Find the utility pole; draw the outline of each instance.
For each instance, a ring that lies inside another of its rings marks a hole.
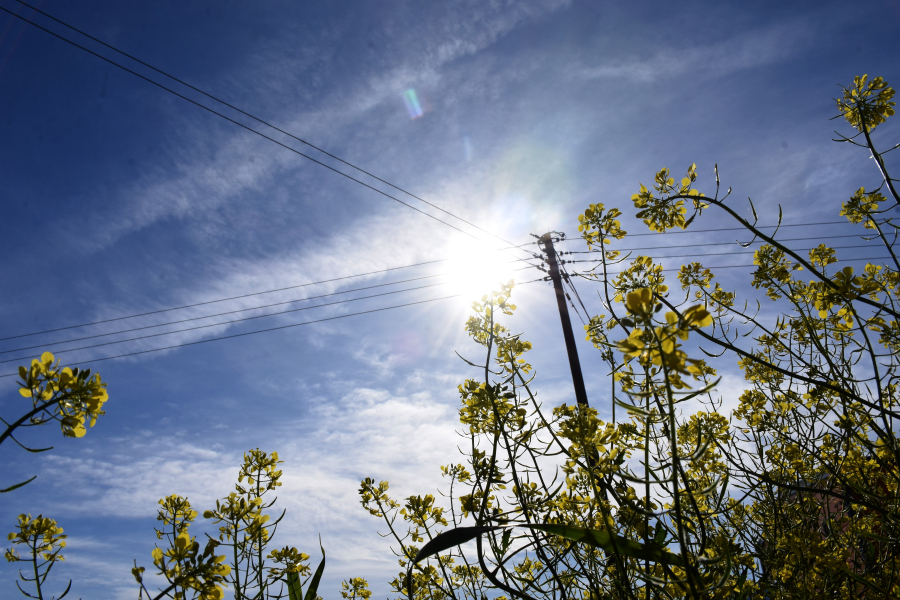
[[[573,381],[577,403],[585,407],[589,406],[581,368],[576,345],[566,301],[566,295],[562,285],[562,281],[558,266],[558,258],[553,244],[554,240],[552,233],[547,233],[539,238],[539,242],[547,256],[550,277],[554,287]]]
[[[553,245],[553,233],[547,233],[540,237],[538,243],[543,245],[543,249],[547,256],[550,278],[553,283],[570,366],[577,404],[584,408],[588,408],[589,406],[577,349],[566,302],[566,295],[562,285],[562,279],[559,271],[557,254]],[[609,494],[609,485],[604,477],[600,477],[598,481],[601,496],[604,500],[608,500]],[[598,459],[598,454],[595,448],[594,451],[585,453],[588,464],[592,469],[596,466]]]

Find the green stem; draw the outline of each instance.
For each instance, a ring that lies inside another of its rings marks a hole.
[[[876,150],[869,134],[868,127],[863,123],[861,123],[863,132],[869,149],[883,178],[896,202],[900,204],[900,196],[894,187],[891,179],[888,174],[881,156]]]
[[[73,393],[69,392],[69,393],[58,396],[34,408],[19,419],[7,427],[5,431],[0,436],[0,445],[11,435],[14,430],[23,424],[29,419],[34,416],[45,410],[51,406],[67,399],[73,396]]]
[[[235,600],[243,600],[244,595],[241,588],[240,577],[240,567],[238,551],[238,539],[237,537],[240,520],[235,518],[234,527],[233,548],[234,576],[235,596]]]
[[[33,567],[37,592],[39,600],[43,600],[41,585],[41,580],[38,565],[38,557],[37,542],[38,536],[36,535],[32,537],[31,546],[31,550]]]

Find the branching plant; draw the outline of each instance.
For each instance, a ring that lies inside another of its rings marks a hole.
[[[141,592],[156,600],[163,598],[209,600],[223,598],[225,584],[233,588],[235,600],[277,600],[283,598],[294,600],[316,600],[316,593],[325,563],[324,556],[314,574],[307,564],[309,556],[296,548],[287,546],[269,551],[277,526],[284,516],[284,510],[274,522],[263,511],[272,507],[277,499],[265,500],[263,496],[281,485],[278,454],[253,449],[245,453],[234,492],[216,503],[216,509],[204,511],[204,517],[219,525],[219,539],[209,538],[204,552],[199,554],[199,544],[187,531],[197,515],[186,498],[174,495],[161,499],[158,519],[164,527],[156,530],[157,538],[168,540],[167,550],[156,548],[153,552],[154,564],[170,585],[155,596],[150,596],[143,584],[144,568],[135,566],[132,572],[141,587]],[[215,551],[221,546],[228,549],[226,554],[216,555]],[[272,562],[267,567],[266,558]]]
[[[23,514],[18,517],[17,530],[7,536],[14,544],[25,546],[28,554],[23,558],[16,549],[7,549],[4,556],[8,562],[31,562],[30,572],[27,576],[20,569],[19,574],[20,580],[34,585],[35,595],[22,588],[20,582],[16,582],[21,593],[30,598],[45,600],[44,586],[52,568],[58,562],[65,560],[61,552],[66,545],[63,529],[52,519],[39,514],[36,518]],[[49,600],[61,600],[69,593],[72,583],[71,579],[64,591],[58,596],[52,596]]]
[[[836,268],[837,252],[823,243],[803,255],[779,239],[779,228],[764,234],[751,201],[753,220],[744,219],[721,192],[717,168],[713,195],[698,191],[695,164],[678,183],[666,168],[631,197],[638,216],[653,233],[688,228],[707,211],[721,210],[750,234],[745,246],[759,242],[751,283],[765,298],[739,303],[737,292],[723,290],[710,269],[698,261],[680,267],[677,292],[667,285],[662,266],[647,255],[634,257],[616,247],[627,235],[620,222],[621,211],[593,203],[579,218],[579,229],[596,266],[580,276],[598,283],[605,313],[592,318],[585,328],[612,380],[612,400],[628,417],[612,423],[601,422],[594,408],[566,405],[544,410],[532,385],[532,368],[522,356],[532,347],[497,320],[512,313],[511,283],[479,301],[465,329],[486,352],[479,379],[462,383],[460,417],[468,439],[463,463],[441,467],[448,482],[444,507],[431,494],[397,501],[388,496],[389,483],[364,479],[359,490],[364,508],[384,521],[403,570],[390,585],[408,598],[479,598],[500,593],[507,598],[878,598],[900,596],[900,449],[897,442],[900,266],[894,249],[899,227],[888,212],[900,205],[894,182],[871,136],[875,128],[894,114],[893,91],[882,79],[860,77],[843,90],[836,107],[857,133],[837,140],[864,148],[873,157],[883,182],[874,190],[857,189],[839,212],[891,256],[882,264],[869,263],[857,274],[852,267]],[[734,411],[724,410],[716,367],[727,356],[742,369],[746,382]]]
[[[99,374],[91,375],[90,370],[61,367],[51,352],[45,352],[28,367],[19,366],[19,395],[31,399],[31,407],[21,417],[11,422],[0,418],[5,428],[0,437],[0,444],[10,439],[27,452],[40,453],[53,448],[33,448],[23,443],[14,435],[18,429],[39,426],[54,421],[58,422],[64,437],[84,437],[88,427],[93,427],[98,417],[104,414],[102,407],[108,399],[106,384],[102,382]],[[24,559],[16,549],[7,549],[4,556],[8,562],[32,562],[31,575],[20,573],[20,579],[35,586],[36,596],[26,591],[16,582],[19,589],[26,597],[45,599],[43,589],[54,563],[65,560],[60,550],[66,545],[63,529],[55,520],[41,515],[33,519],[29,514],[19,514],[16,531],[9,534],[8,539],[15,544],[25,545],[28,549],[28,556]],[[8,493],[20,488],[34,480],[36,476],[0,490],[0,493]],[[55,600],[60,600],[69,593],[72,583],[71,579],[65,590]]]
[[[40,453],[53,448],[32,448],[19,441],[14,434],[17,429],[38,426],[54,421],[58,422],[64,436],[80,438],[85,435],[88,427],[93,427],[98,417],[104,414],[102,407],[108,399],[106,384],[102,382],[99,374],[91,375],[91,371],[60,366],[52,353],[44,352],[40,359],[33,360],[30,368],[19,366],[19,391],[22,396],[31,400],[31,408],[14,422],[0,418],[6,429],[0,434],[0,444],[10,439],[29,453]],[[34,480],[36,476],[1,490],[0,493],[6,493],[21,487]]]
[[[368,586],[368,582],[363,578],[352,578],[341,582],[341,597],[350,600],[369,600],[372,594]]]

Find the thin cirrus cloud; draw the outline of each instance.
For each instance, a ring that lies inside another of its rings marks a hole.
[[[448,401],[425,392],[405,394],[369,387],[354,387],[335,399],[320,397],[311,399],[311,417],[305,421],[293,419],[273,427],[266,433],[267,451],[278,450],[283,461],[284,485],[277,490],[278,506],[287,510],[287,516],[279,530],[279,543],[296,544],[311,554],[317,534],[322,534],[329,555],[338,561],[331,574],[356,571],[367,561],[384,562],[387,548],[378,538],[379,523],[361,508],[356,492],[361,478],[392,479],[391,495],[398,498],[417,493],[433,493],[441,484],[439,465],[454,455],[459,439],[455,434],[456,414]],[[54,513],[103,515],[107,518],[148,517],[159,498],[175,493],[188,497],[200,514],[233,489],[241,457],[239,449],[207,448],[178,434],[163,437],[143,436],[120,440],[115,457],[91,457],[89,453],[73,456],[53,456],[41,475],[66,491],[65,504],[47,507]],[[134,540],[110,540],[102,547],[83,546],[76,554],[87,560],[97,560],[120,542],[123,552],[135,552]],[[204,519],[198,519],[195,534],[216,529]],[[148,527],[145,538],[148,546],[156,540]],[[354,550],[359,544],[370,548],[362,555]],[[128,571],[127,561],[118,560],[123,573]]]
[[[622,60],[596,66],[582,68],[576,72],[576,76],[583,79],[622,78],[639,82],[650,82],[688,74],[699,79],[718,77],[742,70],[783,61],[812,45],[815,31],[809,25],[799,22],[791,22],[754,30],[723,41],[710,44],[699,44],[686,48],[666,48],[645,59]]]
[[[91,251],[107,247],[126,235],[168,218],[183,219],[206,213],[235,200],[248,191],[262,192],[279,176],[305,162],[302,158],[235,126],[234,133],[210,134],[208,114],[184,103],[183,116],[179,118],[181,131],[170,144],[170,151],[179,167],[174,175],[148,165],[144,171],[151,173],[111,194],[128,200],[102,218],[103,226],[89,239],[73,237],[73,241]],[[321,108],[306,111],[298,117],[296,106],[285,106],[267,119],[307,139],[322,140],[326,149],[335,145],[326,140],[341,140],[344,132],[375,108],[387,103],[395,104],[402,111],[401,93],[412,83],[434,83],[441,78],[440,69],[452,61],[481,51],[524,22],[567,6],[567,1],[551,0],[533,5],[516,7],[506,12],[484,9],[448,15],[442,26],[433,28],[427,37],[400,42],[422,46],[420,52],[403,54],[395,66],[362,79],[348,88],[346,84],[335,90],[322,90]],[[291,87],[291,83],[276,84],[261,80],[271,69],[252,69],[247,66],[242,75],[233,75],[228,79],[254,81],[265,87]],[[334,163],[308,148],[255,123],[254,128],[326,162]],[[212,107],[230,115],[230,111],[205,100]],[[250,155],[267,157],[251,163],[247,160]],[[347,148],[346,155],[357,155],[353,148]],[[272,55],[272,50],[262,50],[261,55]],[[360,150],[372,152],[369,144]],[[255,64],[254,59],[248,59],[248,65]],[[253,88],[245,83],[239,88]]]
[[[354,491],[362,474],[378,477],[390,473],[401,475],[403,480],[422,482],[423,470],[432,473],[424,479],[436,484],[439,462],[456,445],[456,415],[446,399],[434,398],[430,392],[394,393],[380,388],[352,387],[336,399],[312,398],[309,419],[296,418],[273,426],[266,433],[270,451],[277,449],[286,462],[285,473],[293,483],[283,488],[285,506],[300,506],[289,498],[317,496],[320,501],[305,503],[303,519],[327,523],[336,507],[352,516],[357,509]],[[198,510],[209,507],[232,488],[244,448],[224,448],[219,443],[208,446],[183,434],[174,433],[163,437],[138,434],[117,440],[117,457],[92,457],[89,449],[78,450],[75,456],[50,455],[41,476],[68,491],[63,504],[54,508],[74,513],[97,513],[120,517],[144,517],[159,498],[175,492],[189,497]],[[338,497],[345,498],[338,508],[331,502]],[[310,469],[322,476],[310,477]]]
[[[148,312],[172,306],[185,306],[349,275],[379,271],[405,265],[453,257],[455,252],[451,243],[439,243],[409,235],[409,231],[420,231],[424,224],[420,215],[405,210],[389,218],[386,214],[355,224],[319,245],[259,258],[211,257],[203,273],[197,274],[192,284],[173,288],[169,294],[150,297],[144,293],[146,285],[138,278],[119,282],[120,293],[115,301],[97,304],[92,320],[114,319],[128,313]],[[237,299],[226,303],[214,303],[183,310],[105,324],[99,332],[103,333],[214,314],[327,294],[343,289],[365,287],[387,276],[387,282],[430,276],[422,280],[367,290],[355,294],[312,299],[309,303],[281,305],[254,311],[192,321],[56,346],[50,349],[87,346],[122,339],[151,336],[121,345],[110,345],[86,351],[96,355],[110,355],[182,344],[225,334],[237,324],[204,327],[210,324],[334,302],[360,296],[390,292],[445,282],[450,262],[445,261],[404,269]],[[455,293],[452,286],[436,285],[423,290],[317,309],[252,320],[248,324],[253,330],[325,317]],[[367,251],[361,253],[358,242],[365,238]],[[445,232],[435,223],[431,229],[440,236]],[[59,333],[54,338],[67,340],[68,334]],[[162,337],[158,333],[185,330]],[[510,254],[509,261],[522,255]],[[534,278],[530,272],[521,277]],[[142,355],[138,360],[156,355]]]

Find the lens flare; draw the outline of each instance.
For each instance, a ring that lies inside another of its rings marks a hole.
[[[410,117],[413,119],[421,117],[424,113],[422,109],[415,90],[413,89],[408,89],[403,94],[403,99]]]

